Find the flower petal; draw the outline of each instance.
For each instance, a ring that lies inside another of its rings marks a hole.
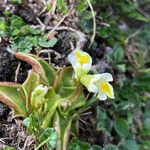
[[[99,85],[99,91],[102,92],[106,93],[106,95],[110,98],[114,98],[114,95],[113,88],[108,82],[102,81],[101,81]]]
[[[107,97],[106,93],[99,91],[101,92],[99,92],[97,97],[101,100],[106,100],[107,98]]]
[[[82,67],[83,69],[87,69],[90,70],[92,65],[92,61],[90,60],[87,64],[83,64]]]
[[[95,82],[94,83],[98,81],[99,79],[100,81],[100,76],[101,78],[100,74],[96,74],[91,76],[93,76],[93,79],[92,77],[91,82]]]
[[[77,63],[77,59],[74,54],[75,53],[72,53],[68,55],[68,58],[69,62],[73,65],[71,66],[75,66]]]
[[[92,64],[92,60],[90,55],[86,52],[76,49],[74,52],[74,54],[77,59],[78,63],[82,64],[80,65],[88,64]]]
[[[110,87],[110,91],[111,95],[107,95],[109,98],[114,99],[115,98],[114,95],[114,91],[112,85],[111,85],[108,83]]]
[[[98,93],[98,88],[96,84],[94,83],[97,82],[99,80],[99,76],[97,75],[85,75],[81,77],[81,80],[80,80],[83,85],[87,88],[89,92]]]
[[[109,73],[104,73],[100,74],[100,76],[101,79],[99,79],[107,82],[109,82],[113,81],[113,78],[111,74]]]
[[[98,89],[96,85],[92,83],[88,85],[90,86],[87,88],[89,92],[98,93]]]

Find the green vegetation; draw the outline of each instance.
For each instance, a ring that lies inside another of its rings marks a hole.
[[[11,17],[7,17],[7,19],[4,18],[6,17],[1,17],[0,20],[0,36],[5,38],[8,37],[12,40],[11,48],[15,50],[16,52],[18,51],[28,53],[32,50],[33,50],[33,48],[38,51],[42,49],[43,48],[47,48],[52,47],[56,44],[57,40],[56,38],[53,38],[49,40],[46,36],[41,30],[37,29],[26,24],[21,17],[15,15],[11,15]]]
[[[108,148],[107,144],[105,149],[122,150],[150,150],[150,140],[148,140],[150,128],[149,121],[149,116],[147,112],[149,108],[149,103],[150,81],[150,74],[148,66],[149,65],[150,49],[149,45],[150,33],[150,25],[149,23],[150,19],[143,14],[139,11],[140,9],[138,3],[131,1],[113,1],[109,0],[105,1],[101,0],[101,2],[97,1],[92,1],[94,6],[99,7],[100,13],[95,14],[97,17],[101,17],[100,22],[102,22],[101,25],[97,23],[96,35],[96,39],[100,39],[102,39],[103,43],[112,49],[106,53],[107,62],[112,66],[111,69],[116,77],[114,85],[115,85],[115,100],[111,100],[111,108],[103,108],[103,106],[97,106],[97,129],[102,132],[111,137],[115,138],[117,137],[119,141],[117,145],[110,148]],[[92,34],[92,16],[88,8],[86,3],[80,2],[78,7],[79,15],[81,19],[81,26],[87,33]],[[98,47],[98,41],[96,40],[94,46],[94,47]],[[135,26],[135,23],[140,24]],[[85,13],[89,15],[84,16]],[[113,134],[115,129],[115,135]]]
[[[141,13],[140,3],[130,0],[121,0],[117,1],[111,0],[90,0],[91,4],[93,5],[96,22],[95,40],[90,50],[100,49],[100,45],[103,45],[105,49],[104,55],[101,59],[106,62],[109,67],[105,68],[114,76],[113,88],[114,87],[115,98],[106,102],[96,102],[96,112],[95,116],[96,120],[96,129],[97,133],[102,133],[110,139],[109,143],[100,146],[96,144],[92,144],[81,140],[84,140],[77,136],[77,131],[73,132],[73,137],[68,146],[68,150],[150,150],[150,94],[149,96],[150,88],[150,21],[149,17],[142,11]],[[38,98],[32,97],[33,106],[39,111],[31,112],[27,111],[30,109],[27,100],[29,99],[29,95],[26,96],[24,102],[19,100],[20,96],[14,97],[14,103],[17,104],[17,110],[15,115],[21,114],[26,118],[23,122],[30,134],[36,133],[39,148],[46,143],[49,148],[54,148],[60,142],[58,136],[61,136],[61,146],[63,147],[69,139],[65,140],[65,132],[67,135],[68,127],[70,130],[70,124],[75,125],[74,120],[78,119],[80,114],[80,110],[84,110],[85,107],[91,106],[92,99],[85,102],[85,97],[84,92],[76,85],[74,85],[74,79],[72,79],[72,70],[63,68],[57,71],[39,58],[31,54],[24,55],[38,64],[41,72],[30,72],[26,80],[23,85],[16,85],[25,90],[24,93],[32,93],[36,87],[42,83],[48,87],[48,93],[41,98],[46,104],[37,102]],[[57,38],[48,39],[45,33],[38,29],[31,26],[24,22],[22,18],[16,15],[8,16],[6,12],[4,16],[0,18],[0,36],[3,38],[8,38],[13,42],[9,45],[17,52],[21,52],[30,53],[32,49],[39,51],[43,48],[49,48],[54,46],[57,42]],[[93,17],[88,2],[79,0],[76,5],[76,9],[79,20],[78,25],[91,39],[93,32]],[[68,13],[68,8],[66,0],[57,0],[56,9],[60,13],[64,15]],[[65,98],[69,98],[69,95],[73,96],[77,95],[78,102],[73,102],[72,106]],[[56,133],[57,128],[53,122],[59,123],[61,129],[60,134]],[[38,84],[34,88],[29,87],[31,80]],[[48,12],[52,9],[52,5],[46,4]],[[21,4],[21,0],[13,0],[11,1],[17,4]],[[49,96],[52,97],[49,105],[46,100]],[[13,91],[13,87],[11,92],[5,91],[7,95],[11,95]],[[93,70],[97,73],[102,73],[101,70]],[[61,78],[60,80],[56,81],[55,77]],[[148,1],[143,1],[143,3],[148,3]],[[81,94],[77,91],[81,90]],[[15,90],[19,87],[14,87]],[[38,108],[40,104],[42,107]],[[84,49],[88,52],[87,48]],[[33,64],[30,65],[34,68]],[[62,103],[59,102],[63,99]],[[56,82],[54,87],[54,81]],[[40,110],[40,115],[38,114]]]
[[[37,141],[37,150],[44,146],[49,149],[54,148],[59,149],[66,150],[68,145],[69,140],[72,129],[73,124],[75,124],[79,116],[81,111],[88,108],[97,98],[94,95],[88,102],[84,94],[82,85],[79,81],[75,80],[74,73],[79,72],[75,68],[69,67],[64,67],[60,69],[56,69],[50,66],[47,62],[33,54],[27,54],[19,52],[15,54],[18,59],[25,61],[32,66],[32,70],[29,71],[27,79],[25,80],[23,84],[19,84],[11,82],[0,82],[0,91],[1,101],[6,104],[12,108],[14,112],[14,116],[21,116],[24,118],[23,123],[27,128],[30,134],[35,134]],[[91,57],[86,53],[81,51],[77,51],[80,59],[82,60],[86,57],[81,54],[86,54],[86,56]],[[76,131],[79,131],[76,127],[74,135],[76,135]]]

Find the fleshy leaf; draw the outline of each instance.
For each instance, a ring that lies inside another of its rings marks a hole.
[[[41,58],[37,57],[36,55],[30,54],[29,55],[33,57],[40,63],[44,70],[48,81],[50,87],[53,83],[55,78],[56,71],[45,61]]]
[[[67,147],[68,145],[71,132],[72,119],[74,118],[70,118],[69,120],[65,120],[63,117],[64,120],[62,121],[61,119],[61,130],[62,134],[61,132],[62,145],[62,149],[65,149],[63,150],[67,149]]]
[[[69,105],[68,109],[65,110],[66,112],[76,108],[78,108],[84,105],[85,104],[85,100],[82,90],[82,85],[79,85],[73,78],[73,68],[71,67],[66,67],[68,68],[64,68],[58,71],[60,72],[57,73],[57,77],[55,79],[54,87],[64,101],[63,105],[65,102],[66,104],[67,105],[67,103],[70,103],[71,105],[70,107]],[[67,106],[66,106],[65,107],[67,108]]]
[[[55,87],[56,92],[60,94],[62,98],[64,98],[68,96],[72,93],[73,93],[75,89],[76,89],[78,85],[75,81],[74,79],[73,81],[73,71],[72,67],[66,67],[68,68],[63,68],[58,71],[56,76],[54,84],[54,89]]]
[[[27,79],[25,81],[22,86],[26,97],[26,107],[28,112],[32,111],[31,110],[31,96],[32,92],[40,83],[39,78],[40,78],[38,74],[32,71],[29,71]]]
[[[14,109],[14,115],[18,114],[16,115],[19,116],[17,115],[25,116],[27,115],[26,111],[25,102],[25,96],[22,88],[20,84],[13,83],[9,82],[0,82],[0,101],[1,101],[7,105]]]
[[[57,150],[61,150],[61,140],[60,136],[61,138],[60,124],[60,120],[57,110],[54,115],[53,124],[53,126],[54,128],[57,133],[58,138],[57,141],[56,148]]]
[[[85,97],[82,90],[82,85],[81,85],[77,87],[72,94],[71,94],[67,97],[64,98],[64,100],[66,100],[70,103],[69,107],[66,107],[66,109],[64,111],[68,113],[68,112],[72,110],[80,107],[84,105],[85,103]]]
[[[83,91],[78,92],[78,95],[71,100],[72,105],[65,110],[68,112],[77,108],[79,108],[83,106],[84,104],[85,106],[86,99],[83,93]]]
[[[57,144],[56,149],[61,149],[66,150],[67,148],[70,136],[72,122],[73,120],[76,116],[76,114],[71,115],[73,116],[61,117],[57,111],[54,117],[54,121],[53,124],[56,131],[58,135],[58,139],[61,139],[59,140],[58,140]]]
[[[49,83],[44,70],[43,67],[37,59],[33,57],[28,54],[23,53],[19,52],[15,54],[16,58],[26,62],[32,66],[32,70],[37,73],[39,74],[41,82],[46,85],[50,84]]]
[[[46,128],[51,122],[51,119],[56,109],[60,103],[61,100],[60,95],[56,94],[55,95],[48,98],[47,99],[47,104],[46,109],[47,111],[45,113],[46,115],[44,119],[43,118],[44,121],[42,127],[42,128]]]

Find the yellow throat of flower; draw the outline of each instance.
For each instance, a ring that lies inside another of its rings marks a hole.
[[[87,54],[81,54],[78,50],[77,52],[76,50],[75,55],[77,58],[79,63],[83,65],[84,64],[88,63],[90,58],[89,57]]]
[[[107,94],[107,96],[111,98],[112,97],[113,97],[110,84],[106,82],[101,82],[99,87],[101,91]]]

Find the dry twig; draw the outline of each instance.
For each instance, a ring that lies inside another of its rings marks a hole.
[[[92,15],[93,19],[93,35],[92,35],[90,43],[88,48],[90,49],[94,41],[96,34],[96,20],[94,12],[93,7],[90,1],[88,0],[87,1],[91,10]]]
[[[15,72],[15,83],[17,83],[17,82],[19,71],[21,65],[20,61],[18,65],[18,66]]]
[[[85,45],[87,41],[86,36],[84,33],[78,30],[74,29],[70,27],[64,26],[60,26],[62,27],[58,27],[54,29],[58,31],[63,30],[68,30],[75,33],[77,35],[78,39],[77,43],[76,44],[76,48],[78,49],[82,49]],[[45,30],[51,30],[54,28],[52,27],[49,26],[45,27]]]

